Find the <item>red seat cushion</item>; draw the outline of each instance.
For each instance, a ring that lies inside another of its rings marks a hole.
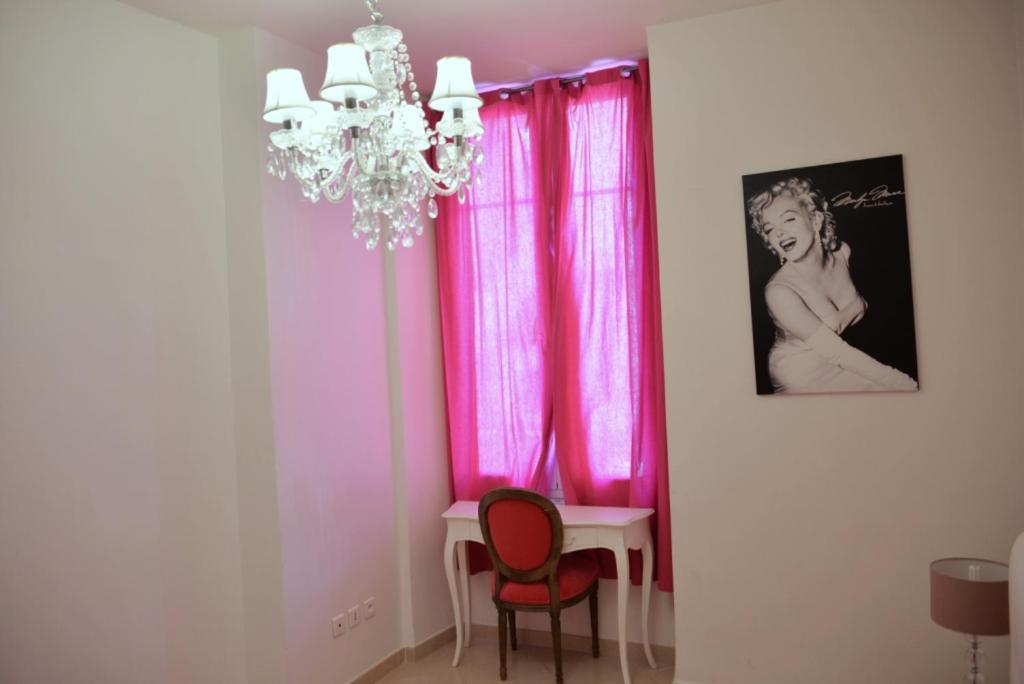
[[[558,578],[560,599],[564,602],[578,596],[587,590],[598,577],[599,570],[596,562],[590,555],[571,553],[561,557],[558,569]],[[550,601],[547,580],[531,583],[520,583],[509,580],[503,585],[499,598],[505,602],[532,605],[548,605]],[[496,573],[492,575],[491,590],[493,595],[496,588]]]

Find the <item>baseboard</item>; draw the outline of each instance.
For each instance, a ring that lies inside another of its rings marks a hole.
[[[349,684],[373,684],[401,665],[418,660],[448,643],[455,640],[456,636],[455,626],[453,625],[440,631],[434,635],[411,647],[400,648],[389,655],[370,668],[349,681]]]
[[[397,650],[389,655],[367,670],[350,680],[348,684],[371,684],[378,681],[405,662],[405,648]]]
[[[453,624],[414,646],[405,648],[405,662],[414,662],[424,657],[449,642],[455,641],[456,637],[456,629],[454,624]]]
[[[552,644],[550,631],[525,628],[517,626],[517,636],[518,642],[525,645],[550,648]],[[571,651],[589,653],[591,649],[591,637],[562,633],[562,649]],[[668,663],[674,663],[675,657],[675,647],[652,645],[651,650],[660,667]],[[498,631],[497,626],[472,624],[473,636],[482,635],[497,640]],[[618,641],[614,639],[598,639],[602,654],[618,654]],[[642,643],[636,642],[627,642],[627,648],[631,655],[643,657]],[[696,684],[678,681],[673,684]]]

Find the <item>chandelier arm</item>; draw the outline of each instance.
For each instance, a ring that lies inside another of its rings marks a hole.
[[[432,191],[441,196],[450,196],[455,194],[463,184],[459,182],[457,174],[443,174],[433,169],[427,162],[422,153],[415,155],[415,162],[427,181]]]
[[[453,184],[453,179],[448,175],[443,175],[430,167],[422,157],[416,158],[416,165],[421,171],[431,190],[436,194],[442,196],[450,196],[455,194],[458,190],[458,184]]]
[[[326,169],[329,171],[329,175],[322,181],[322,184],[332,183],[337,177],[343,173],[348,163],[353,159],[353,155],[352,151],[348,150],[341,154],[332,169]]]
[[[416,154],[414,159],[417,166],[428,180],[448,186],[451,185],[450,174],[445,174],[433,168],[427,161],[423,154]]]
[[[350,187],[355,174],[356,166],[354,162],[354,156],[350,151],[344,155],[334,171],[331,175],[321,186],[325,197],[332,203],[342,202]],[[335,190],[331,188],[337,187],[336,182],[341,175],[344,175],[344,179],[340,185],[340,189]]]

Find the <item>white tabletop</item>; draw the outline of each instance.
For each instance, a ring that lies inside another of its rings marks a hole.
[[[622,527],[646,518],[654,514],[654,510],[649,508],[610,507],[599,506],[557,505],[564,525],[570,527],[577,526]],[[479,501],[457,501],[443,514],[443,518],[451,520],[478,520]]]

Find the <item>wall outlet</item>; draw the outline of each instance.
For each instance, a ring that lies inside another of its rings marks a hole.
[[[347,617],[346,612],[332,617],[332,634],[335,639],[343,635],[347,629]]]
[[[372,619],[375,615],[375,597],[372,596],[364,600],[363,605],[363,613],[366,620]]]
[[[348,627],[352,629],[356,628],[360,622],[359,605],[350,608],[347,612],[347,617]]]

